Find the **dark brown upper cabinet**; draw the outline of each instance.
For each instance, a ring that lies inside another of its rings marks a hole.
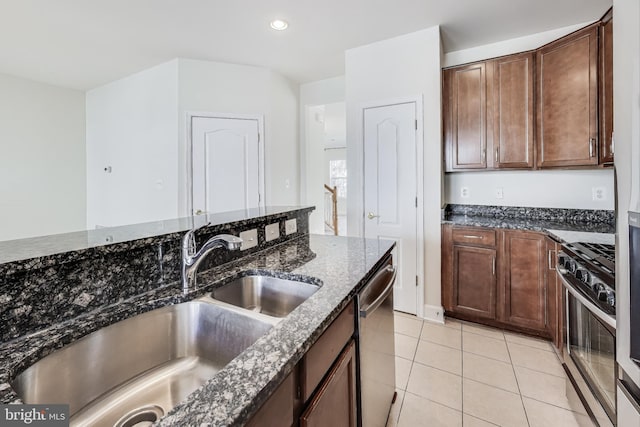
[[[600,28],[600,68],[599,72],[600,78],[600,100],[599,104],[600,108],[600,164],[612,164],[614,160],[613,133],[613,29],[612,10],[609,11],[602,20],[602,24]]]
[[[534,65],[534,53],[525,53],[501,58],[494,61],[493,110],[494,110],[493,139],[492,155],[493,155],[494,168],[530,168],[534,166]]]
[[[483,62],[447,70],[443,73],[444,94],[446,107],[444,114],[446,167],[447,171],[476,169],[487,169],[487,105],[487,84],[489,80],[487,74],[487,65]]]
[[[599,164],[598,151],[598,124],[597,117],[598,81],[597,77],[598,61],[598,23],[549,44],[538,50],[537,55],[538,107],[537,166],[541,168],[552,167],[566,167],[595,165]]]
[[[443,136],[445,172],[513,169],[576,168],[613,164],[613,77],[612,34],[613,23],[610,10],[599,22],[554,41],[536,50],[454,67],[443,70]]]

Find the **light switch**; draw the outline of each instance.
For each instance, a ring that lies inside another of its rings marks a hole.
[[[297,232],[297,222],[295,218],[284,221],[286,222],[285,223],[285,234],[288,235],[292,234],[296,232]]]
[[[271,224],[270,224],[265,227],[265,238],[267,242],[273,240],[277,239],[279,236],[279,222]]]
[[[240,233],[239,237],[242,239],[241,250],[246,250],[258,246],[257,229],[252,229]]]

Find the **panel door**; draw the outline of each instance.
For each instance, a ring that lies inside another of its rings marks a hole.
[[[451,134],[445,139],[447,142],[448,170],[483,169],[487,167],[486,151],[487,147],[487,64],[483,62],[445,71],[448,75],[445,80],[449,86],[445,92],[449,94],[449,99],[444,100],[450,104],[445,112],[445,128]]]
[[[495,168],[530,168],[534,166],[534,127],[533,112],[534,108],[533,71],[534,53],[529,53],[509,56],[495,61],[493,93],[494,99],[493,106],[494,114],[493,145],[492,154]]]
[[[192,197],[194,214],[210,214],[228,211],[241,210],[260,207],[262,202],[261,191],[264,171],[261,159],[258,120],[254,119],[240,119],[209,117],[192,117]]]
[[[537,102],[538,106],[537,165],[541,167],[584,166],[598,164],[598,127],[597,120],[598,88],[597,81],[598,45],[597,26],[592,26],[586,29],[552,43],[538,50],[537,56],[538,94]]]
[[[491,319],[496,318],[496,280],[497,276],[496,265],[496,250],[467,246],[453,245],[453,291],[452,295],[453,305],[453,311],[463,314],[468,314],[479,317]]]
[[[416,103],[405,103],[364,109],[364,233],[366,238],[395,240],[397,244],[394,260],[399,270],[394,290],[394,308],[415,315],[417,311],[417,209],[416,205],[417,189],[417,176]]]
[[[355,368],[356,362],[354,340],[345,349],[321,385],[319,390],[313,398],[300,418],[300,427],[355,427],[357,416],[356,391],[356,372]]]
[[[547,264],[547,256],[545,240],[545,236],[537,233],[521,231],[513,231],[509,230],[504,232],[504,260],[503,315],[501,320],[511,324],[541,331],[546,331],[546,306],[545,283]]]

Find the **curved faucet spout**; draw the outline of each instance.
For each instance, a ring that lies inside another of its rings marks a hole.
[[[217,235],[212,237],[197,251],[194,233],[196,230],[189,230],[183,238],[182,247],[182,278],[183,292],[186,293],[196,285],[196,276],[198,267],[200,264],[213,249],[222,247],[228,250],[239,250],[242,243],[242,239],[236,236],[225,234]]]

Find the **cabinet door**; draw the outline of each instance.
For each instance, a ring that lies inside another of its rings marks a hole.
[[[613,136],[613,21],[610,19],[600,27],[600,100],[599,104],[600,108],[600,163],[604,164],[613,163],[614,159]]]
[[[537,51],[538,91],[537,103],[538,107],[537,162],[538,167],[556,167],[598,165],[598,146],[597,142],[598,132],[597,116],[598,94],[597,74],[598,62],[598,45],[597,24],[546,45]]]
[[[495,168],[530,168],[534,166],[534,156],[533,111],[534,107],[533,98],[533,71],[534,53],[525,53],[494,60],[493,109],[494,113],[493,144],[492,154]]]
[[[487,169],[487,163],[486,153],[487,147],[487,76],[488,68],[486,63],[482,62],[452,69],[446,70],[444,78],[445,84],[445,91],[443,112],[445,124],[445,148],[447,163],[447,171],[471,169]]]
[[[545,236],[539,233],[507,230],[504,234],[504,268],[503,277],[504,283],[502,295],[503,321],[514,325],[545,332],[546,328],[546,317],[545,272],[547,262]]]
[[[339,357],[301,417],[300,422],[300,427],[323,427],[327,426],[338,427],[356,427],[356,393],[355,348],[353,339]]]
[[[452,310],[459,313],[472,315],[481,318],[496,319],[496,249],[453,245],[453,279]]]

